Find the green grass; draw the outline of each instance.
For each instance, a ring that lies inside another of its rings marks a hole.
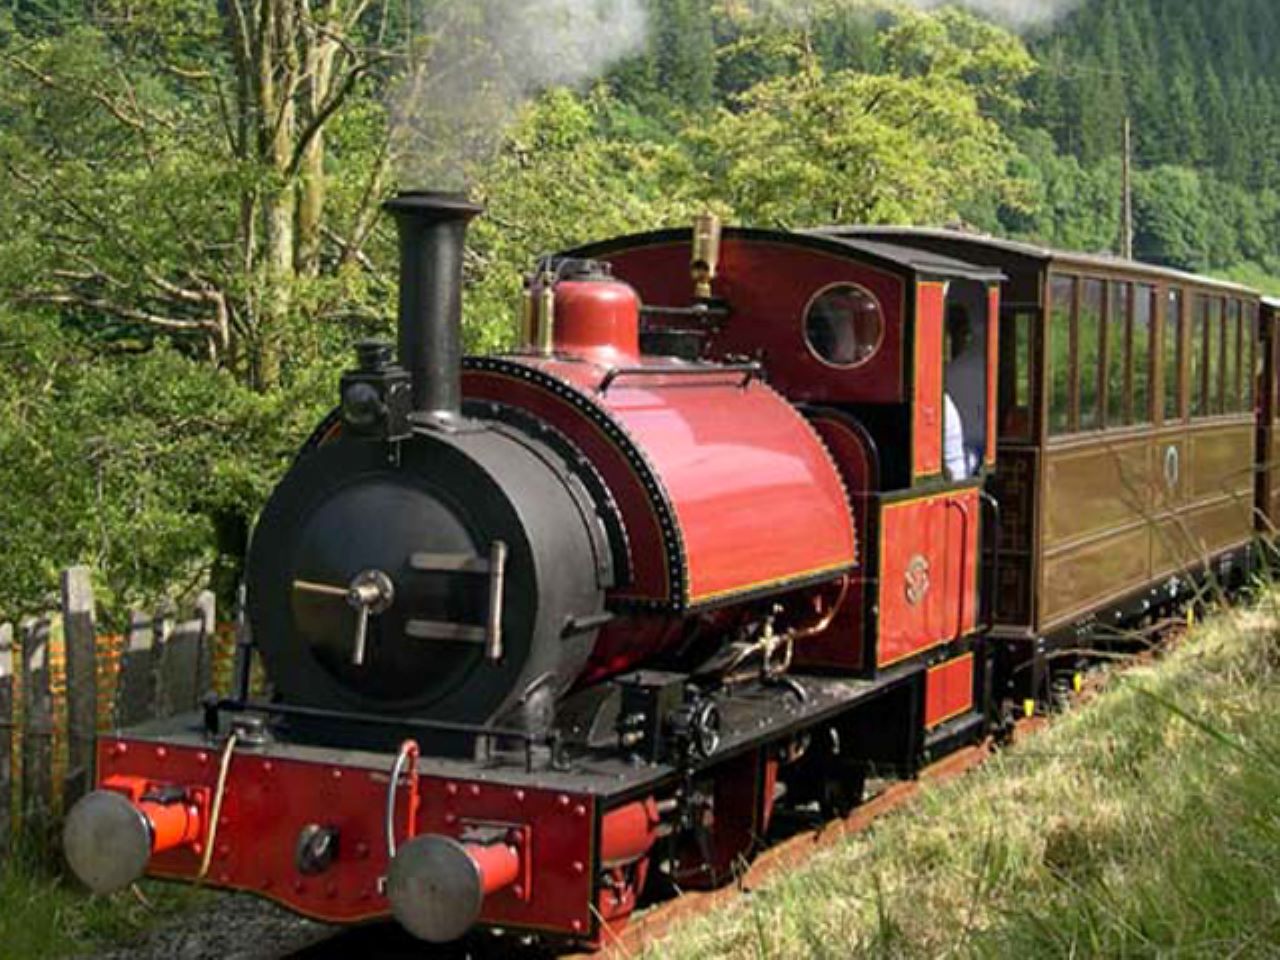
[[[147,882],[132,890],[110,897],[90,897],[65,879],[44,858],[19,850],[0,867],[0,957],[4,960],[28,960],[93,955],[98,947],[113,946],[136,938],[162,920],[192,906],[204,894],[186,887]]]
[[[1254,611],[1228,613],[1203,626],[1165,660],[1118,676],[1109,691],[960,780],[928,790],[920,801],[722,912],[687,925],[650,952],[653,957],[1018,957],[1280,957],[1280,616],[1274,594]]]

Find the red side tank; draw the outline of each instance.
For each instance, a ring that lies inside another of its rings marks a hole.
[[[797,411],[750,369],[639,357],[636,336],[640,302],[630,287],[610,279],[563,282],[557,291],[555,354],[470,360],[463,380],[467,398],[518,407],[553,426],[579,447],[610,488],[625,526],[630,574],[609,596],[613,610],[633,614],[605,629],[589,679],[638,665],[672,638],[671,622],[699,612],[829,583],[849,573],[857,562],[856,535],[848,499],[836,467],[816,432]]]

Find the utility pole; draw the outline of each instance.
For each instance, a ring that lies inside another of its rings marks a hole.
[[[1132,156],[1131,117],[1125,116],[1123,124],[1123,198],[1121,254],[1125,259],[1133,259],[1134,226],[1133,219]]]

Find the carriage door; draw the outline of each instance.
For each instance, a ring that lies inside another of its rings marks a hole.
[[[1037,332],[1041,325],[1042,307],[1035,304],[1005,304],[1000,312],[997,424],[998,443],[997,468],[989,487],[999,506],[997,549],[995,529],[984,540],[986,570],[994,570],[994,586],[987,594],[995,604],[994,621],[1001,625],[1030,629],[1032,621],[1032,572],[1035,568],[1036,494],[1040,464],[1035,397],[1037,382]]]
[[[1160,425],[1153,434],[1152,463],[1152,483],[1155,520],[1151,541],[1152,577],[1158,579],[1182,569],[1185,557],[1185,533],[1178,516],[1186,501],[1184,475],[1188,452],[1187,431],[1190,397],[1189,381],[1199,370],[1199,355],[1196,364],[1192,363],[1191,313],[1189,296],[1181,288],[1170,286],[1163,291],[1160,314],[1161,324],[1158,361],[1161,389],[1156,401],[1156,411],[1160,417]]]

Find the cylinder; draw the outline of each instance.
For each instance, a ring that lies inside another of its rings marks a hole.
[[[601,833],[600,861],[603,867],[611,868],[632,863],[648,854],[659,837],[660,815],[656,801],[652,797],[642,801],[637,801],[611,811],[604,816]]]
[[[436,193],[402,193],[384,206],[397,219],[400,241],[400,291],[398,329],[400,364],[411,373],[412,403],[417,421],[446,426],[461,416],[461,331],[463,258],[467,225],[483,209],[459,195]]]

